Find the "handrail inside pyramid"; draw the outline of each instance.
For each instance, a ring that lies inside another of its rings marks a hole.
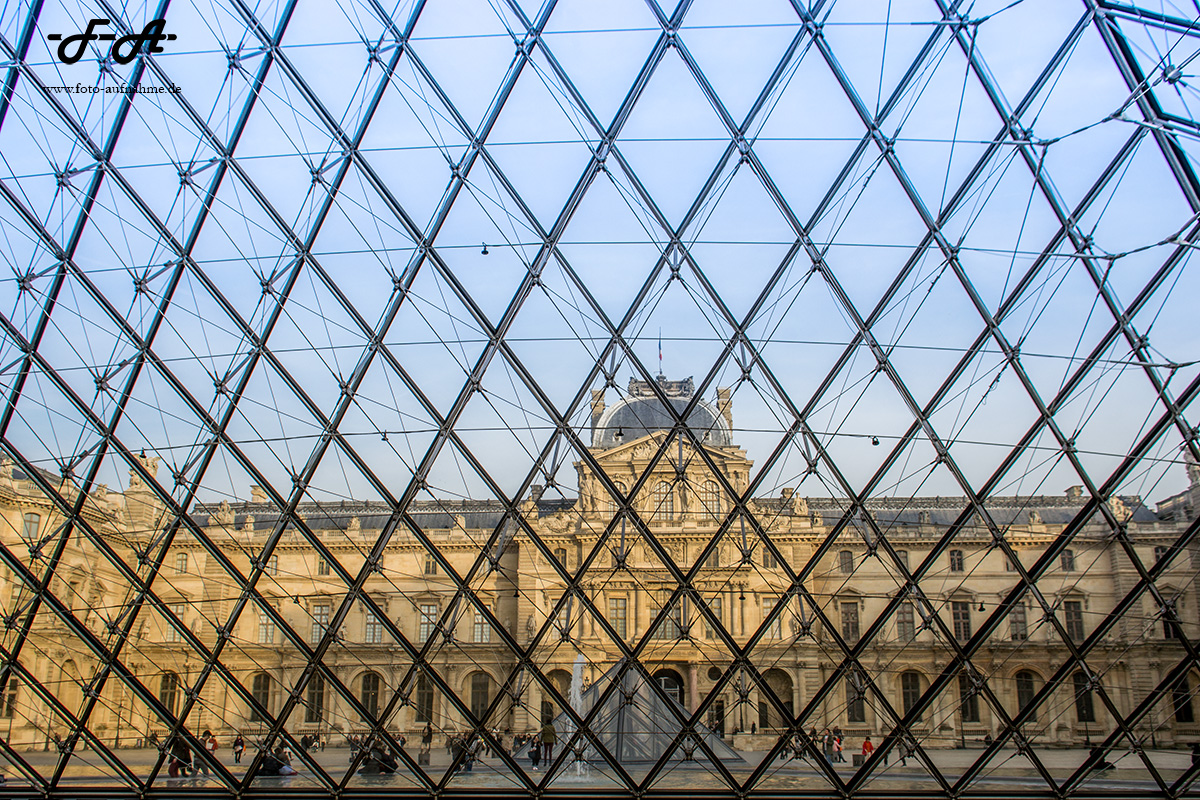
[[[621,684],[607,696],[589,726],[595,737],[617,761],[623,764],[654,764],[670,749],[682,730],[678,717],[691,715],[682,704],[668,694],[655,690],[642,672],[635,669],[624,669],[625,663],[621,660],[587,688],[577,692],[573,686],[570,699],[578,715],[586,718],[614,679]],[[744,759],[717,734],[698,722],[692,735],[672,751],[667,762],[677,766],[692,764],[701,765],[711,760],[697,742],[701,739],[717,759],[727,764],[745,764]],[[572,745],[579,755],[567,763],[585,762],[591,765],[603,764],[604,760],[589,739],[582,737]],[[573,738],[577,727],[565,710],[552,719],[558,741],[564,745]],[[514,754],[519,758],[527,755],[529,745],[525,745]]]

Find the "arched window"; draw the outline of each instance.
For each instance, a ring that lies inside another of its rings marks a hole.
[[[666,695],[682,704],[684,699],[684,683],[682,678],[678,673],[673,670],[667,669],[662,669],[654,673],[653,678],[664,691]]]
[[[700,512],[703,517],[715,520],[720,518],[721,512],[720,491],[717,483],[712,480],[707,480],[701,485],[700,492]]]
[[[1023,670],[1016,673],[1015,677],[1018,711],[1023,710],[1030,705],[1033,701],[1035,693],[1035,674],[1027,670]],[[1028,721],[1037,721],[1036,708],[1029,714]]]
[[[1081,723],[1088,723],[1095,722],[1095,712],[1092,693],[1087,676],[1081,671],[1076,671],[1073,676],[1073,683],[1077,720]]]
[[[307,701],[305,713],[305,723],[323,723],[325,699],[325,680],[323,674],[315,673],[309,682],[307,688]]]
[[[272,679],[266,672],[260,672],[253,675],[251,690],[252,697],[257,704],[269,712],[272,689]],[[252,709],[250,717],[252,722],[265,722],[265,717],[256,709]]]
[[[900,677],[901,681],[902,704],[903,710],[906,715],[916,706],[920,699],[921,695],[921,678],[918,672],[910,670],[902,673]]]
[[[1177,723],[1195,723],[1195,718],[1188,676],[1185,674],[1172,686],[1172,703],[1174,714],[1174,718]]]
[[[852,551],[848,550],[843,550],[839,552],[839,569],[842,574],[851,574],[854,569],[854,557]]]
[[[789,718],[793,712],[793,682],[791,677],[785,670],[777,668],[770,668],[764,674],[767,687],[776,697],[786,710]],[[777,728],[790,723],[790,721],[782,718],[774,704],[769,703],[766,725],[760,719],[760,727],[772,727]]]
[[[652,518],[656,520],[668,520],[674,518],[674,495],[670,483],[661,480],[654,488]]]
[[[178,709],[179,685],[179,679],[176,673],[167,671],[163,673],[160,679],[159,696],[160,701],[167,710],[173,715],[177,713]]]
[[[482,720],[486,714],[490,701],[491,680],[489,674],[482,672],[477,672],[472,677],[470,691],[470,705],[471,713],[477,718]]]
[[[416,712],[416,721],[428,723],[433,721],[434,698],[434,690],[432,682],[423,672],[417,677],[415,702]]]
[[[372,717],[376,716],[379,710],[380,690],[381,682],[380,677],[377,673],[371,672],[366,672],[361,679],[361,686],[360,699],[365,709]]]

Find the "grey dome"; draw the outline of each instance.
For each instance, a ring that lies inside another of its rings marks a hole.
[[[608,449],[647,436],[656,431],[673,430],[674,419],[665,406],[656,396],[640,396],[625,399],[615,404],[604,412],[593,431],[593,447]],[[724,419],[714,406],[700,399],[688,415],[687,424],[700,441],[711,446],[731,446],[731,433]],[[691,400],[690,396],[667,397],[676,414],[681,415]]]

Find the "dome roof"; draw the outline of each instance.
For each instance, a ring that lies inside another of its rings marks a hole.
[[[606,410],[594,426],[592,446],[596,448],[609,449],[649,435],[657,431],[668,431],[674,429],[674,417],[658,397],[638,391],[635,395],[623,399]],[[686,420],[697,439],[711,446],[728,446],[732,444],[729,426],[717,408],[703,400],[698,400]],[[692,400],[691,381],[666,382],[659,380],[663,388],[674,388],[677,384],[682,391],[675,392],[667,391],[667,400],[677,415],[681,415]]]

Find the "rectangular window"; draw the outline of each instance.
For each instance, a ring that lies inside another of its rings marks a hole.
[[[847,699],[847,721],[851,723],[862,723],[866,721],[865,702],[862,691],[858,688],[854,679],[848,678],[845,683]]]
[[[1092,692],[1089,680],[1083,672],[1079,671],[1073,674],[1073,682],[1077,720],[1080,723],[1092,723],[1096,721],[1095,711]]]
[[[164,642],[173,643],[182,641],[182,635],[176,628],[169,623],[164,623],[167,625],[164,636]],[[186,608],[186,603],[169,604],[170,610],[182,623]]]
[[[434,697],[434,690],[432,682],[426,675],[422,674],[417,677],[415,705],[415,714],[417,722],[431,723],[433,719]]]
[[[762,560],[764,569],[774,569],[778,568],[778,561],[775,557],[774,553],[764,547]]]
[[[912,641],[916,635],[915,618],[913,606],[912,602],[902,602],[897,609],[897,637],[900,641],[905,642]]]
[[[312,676],[307,687],[307,701],[305,711],[305,722],[309,724],[318,724],[324,721],[325,689],[325,683],[324,676],[318,673]]]
[[[383,626],[381,621],[370,609],[364,612],[364,642],[368,644],[382,644],[383,640]]]
[[[908,714],[919,702],[921,695],[921,682],[919,673],[912,671],[906,671],[901,674],[901,695],[904,714]]]
[[[1064,613],[1064,624],[1067,636],[1074,642],[1082,642],[1086,637],[1083,614],[1083,605],[1081,601],[1065,601],[1063,605]]]
[[[491,637],[491,628],[484,614],[477,609],[474,613],[472,639],[473,643],[490,643]]]
[[[972,685],[969,675],[965,672],[959,674],[958,680],[960,699],[960,707],[963,723],[978,723],[980,719],[978,696]]]
[[[627,638],[627,598],[623,597],[609,597],[609,607],[608,620],[619,638],[623,639]]]
[[[175,557],[175,570],[176,574],[186,574],[188,571],[188,553],[177,553]]]
[[[949,551],[949,570],[952,572],[963,572],[965,567],[963,550],[956,549]]]
[[[279,569],[279,555],[272,555],[268,560],[264,571],[266,575],[273,576],[278,575]]]
[[[1192,703],[1192,694],[1190,689],[1188,676],[1185,674],[1179,678],[1172,688],[1172,704],[1175,722],[1189,724],[1195,723],[1195,715]],[[15,701],[15,696],[9,702],[8,709]],[[4,716],[12,717],[11,711]],[[16,685],[10,682],[10,686]]]
[[[426,554],[424,561],[424,575],[434,575],[438,574],[438,565],[432,554]]]
[[[1012,608],[1009,613],[1010,631],[1010,638],[1014,641],[1025,641],[1028,637],[1026,609],[1024,602],[1018,602]]]
[[[7,719],[12,719],[16,714],[18,688],[19,684],[15,677],[10,677],[6,686],[2,702],[0,702],[0,717]]]
[[[681,606],[679,601],[668,607],[662,621],[655,632],[655,638],[662,639],[679,639],[682,633],[681,618]],[[660,591],[659,598],[660,608],[668,606],[671,596],[671,590],[665,589]]]
[[[652,519],[656,521],[671,520],[674,516],[674,493],[670,484],[661,480],[655,487],[653,492]]]
[[[1068,549],[1063,551],[1060,558],[1060,563],[1061,569],[1065,572],[1071,572],[1075,570],[1075,559],[1073,551]]]
[[[972,633],[970,615],[970,603],[966,601],[952,601],[952,618],[954,635],[957,640],[961,642],[967,642],[971,637]]]
[[[316,570],[318,576],[330,576],[330,564],[322,557],[317,557]]]
[[[419,624],[418,641],[423,643],[429,639],[433,634],[437,624],[439,610],[437,604],[421,604],[419,608],[420,618]]]
[[[784,611],[782,608],[779,613],[771,620],[768,626],[767,633],[768,637],[777,639],[782,638],[782,620],[784,615]],[[763,616],[765,620],[774,611],[774,607],[778,601],[778,598],[763,597]]]
[[[560,633],[560,638],[564,641],[570,640],[570,631],[573,625],[573,597],[569,597],[559,607],[556,614],[556,625]]]
[[[22,536],[28,541],[32,541],[36,539],[38,535],[40,526],[40,514],[30,512],[25,514],[23,520],[23,527]]]
[[[314,644],[319,643],[329,626],[331,614],[331,605],[327,603],[316,603],[311,608],[312,623],[310,641]]]
[[[898,562],[903,566],[905,570],[909,570],[909,554],[907,550],[896,550],[896,555]]]
[[[709,604],[710,609],[718,621],[724,623],[722,612],[722,597],[718,595],[710,599]],[[716,630],[709,619],[705,617],[705,634],[707,639],[714,639],[718,638]]]
[[[859,638],[859,605],[857,601],[852,601],[848,602],[842,602],[840,606],[841,614],[841,620],[842,636],[848,644],[853,644],[857,642]]]
[[[1166,639],[1177,639],[1181,638],[1181,632],[1176,621],[1171,615],[1178,611],[1175,603],[1171,602],[1162,607],[1161,611],[1163,630],[1163,637]]]
[[[1017,566],[1012,557],[1005,556],[1005,572],[1017,572]]]
[[[258,644],[274,644],[276,628],[274,621],[271,616],[264,611],[260,609],[258,613]]]

